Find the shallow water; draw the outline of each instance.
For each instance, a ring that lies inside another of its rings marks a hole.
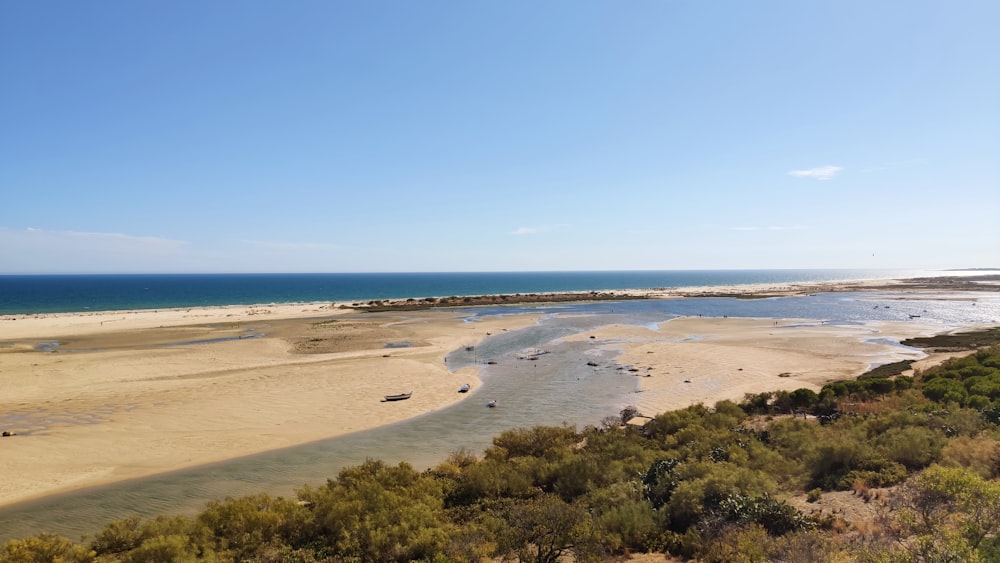
[[[47,531],[62,534],[72,539],[101,530],[108,521],[132,515],[194,514],[211,499],[262,492],[289,497],[301,485],[319,486],[343,468],[374,457],[392,463],[405,460],[419,469],[430,467],[462,448],[478,455],[491,444],[491,438],[506,429],[539,425],[597,425],[607,416],[617,415],[637,389],[637,377],[615,369],[613,352],[599,349],[588,340],[568,343],[561,338],[616,323],[652,326],[680,315],[795,318],[810,319],[830,324],[856,324],[876,320],[908,320],[911,314],[920,314],[919,322],[934,333],[980,323],[997,323],[1000,318],[1000,293],[976,294],[977,302],[948,299],[912,299],[902,295],[875,293],[832,293],[812,296],[749,300],[707,298],[562,305],[555,307],[512,307],[469,309],[467,323],[495,314],[543,313],[540,321],[532,327],[491,335],[471,350],[459,349],[448,355],[447,364],[453,370],[475,363],[482,369],[482,385],[459,404],[394,425],[285,449],[177,472],[60,495],[0,509],[0,541]],[[497,399],[498,408],[486,408],[486,402]]]
[[[211,465],[34,501],[0,511],[0,535],[5,539],[50,530],[73,538],[99,530],[107,521],[135,514],[150,516],[162,513],[192,513],[202,508],[207,500],[264,491],[289,497],[301,485],[320,485],[345,466],[358,464],[368,458],[378,458],[393,463],[406,460],[417,468],[427,468],[443,460],[452,452],[464,449],[478,454],[491,444],[491,438],[506,429],[544,424],[567,424],[581,426],[599,423],[603,417],[617,414],[628,402],[628,394],[636,389],[635,379],[609,368],[595,369],[586,365],[581,343],[555,346],[537,361],[516,360],[512,354],[496,354],[496,364],[483,366],[483,384],[464,401],[440,411],[378,429]],[[486,401],[497,399],[497,408],[486,408]]]

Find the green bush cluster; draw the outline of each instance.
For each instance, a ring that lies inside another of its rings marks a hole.
[[[899,561],[932,556],[941,544],[970,561],[987,560],[1000,551],[994,540],[999,522],[1000,441],[995,421],[968,407],[971,389],[984,390],[1000,365],[996,348],[951,362],[915,381],[874,378],[828,386],[818,393],[807,390],[751,395],[741,405],[724,400],[711,408],[699,405],[661,414],[641,429],[625,425],[520,428],[504,431],[480,457],[460,450],[427,471],[372,460],[344,470],[321,486],[301,488],[293,500],[260,495],[214,501],[194,517],[129,518],[112,523],[80,544],[48,533],[12,541],[0,547],[0,561],[128,562],[197,561],[313,562],[318,561],[477,561],[489,559],[555,562],[570,555],[575,561],[597,561],[631,552],[659,551],[710,561],[808,560],[813,561]],[[865,490],[899,484],[907,495],[895,512],[897,540],[848,540],[830,531],[831,520],[804,514],[783,499],[797,495],[818,502],[826,490]],[[837,399],[863,400],[893,396],[890,407],[831,418],[824,425],[802,414],[836,413]],[[964,402],[936,393],[937,381],[950,381],[966,391]]]
[[[987,410],[1000,406],[1000,359],[995,352],[989,349],[980,351],[962,358],[955,358],[922,374],[922,391],[927,398],[938,403],[951,403],[976,409]]]

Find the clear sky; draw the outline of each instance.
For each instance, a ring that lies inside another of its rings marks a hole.
[[[39,1],[0,2],[0,273],[173,272],[337,272],[786,268],[947,268],[1000,267],[1000,1],[814,1],[465,1]]]

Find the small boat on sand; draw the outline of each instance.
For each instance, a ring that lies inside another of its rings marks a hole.
[[[410,392],[392,395],[387,395],[384,397],[384,401],[397,401],[409,399],[412,394],[412,390]]]
[[[460,387],[460,388],[458,392],[461,393],[466,393],[471,389],[471,385],[469,384],[465,384]]]
[[[492,408],[496,407],[497,405],[497,401],[495,400],[491,400],[491,401],[487,403],[487,407]]]

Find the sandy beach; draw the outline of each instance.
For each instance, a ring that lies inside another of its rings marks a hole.
[[[461,322],[454,312],[360,315],[316,305],[281,305],[264,308],[224,307],[180,310],[49,315],[9,318],[0,324],[0,427],[17,435],[0,440],[0,505],[79,488],[134,478],[313,441],[396,422],[447,406],[465,396],[456,392],[463,383],[477,384],[476,371],[471,368],[451,373],[443,360],[449,351],[478,342],[490,331],[511,330],[535,321],[527,315],[491,319],[473,324]],[[381,401],[383,395],[413,391],[412,399],[389,403]],[[58,352],[39,351],[38,345],[59,341]]]
[[[620,351],[618,361],[639,379],[641,390],[636,396],[636,406],[640,413],[648,416],[698,403],[711,405],[720,400],[740,401],[749,393],[807,388],[817,391],[825,384],[856,377],[874,365],[907,359],[918,360],[927,357],[925,353],[871,340],[882,338],[898,340],[930,333],[931,328],[912,323],[874,323],[862,326],[830,326],[810,320],[682,317],[662,323],[655,328],[615,325],[572,338],[578,340],[593,338],[596,345]]]
[[[456,391],[464,383],[479,384],[474,367],[450,372],[444,358],[450,351],[477,344],[489,333],[512,330],[537,322],[534,314],[490,317],[475,323],[463,322],[457,312],[448,309],[362,314],[325,304],[289,304],[254,307],[239,306],[150,311],[11,316],[0,318],[0,428],[16,434],[0,440],[0,506],[65,491],[155,474],[314,441],[396,422],[451,405],[467,396]],[[934,327],[913,322],[838,326],[792,319],[677,318],[654,329],[635,326],[610,326],[573,337],[619,352],[617,363],[631,367],[642,382],[636,406],[646,416],[700,402],[742,399],[746,393],[806,387],[818,390],[826,382],[855,377],[873,364],[924,357],[922,353],[871,339],[898,339],[934,332]],[[411,400],[383,403],[383,395],[413,391]]]

